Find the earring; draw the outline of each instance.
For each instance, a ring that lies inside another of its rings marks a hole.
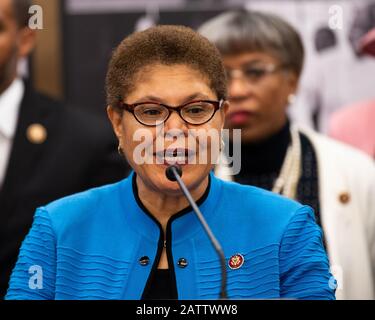
[[[120,142],[117,149],[119,154],[119,155],[123,157],[124,155],[123,151],[121,147]]]
[[[291,105],[295,103],[296,99],[296,95],[294,94],[289,94],[287,100],[288,100],[288,104]]]
[[[225,147],[225,143],[224,138],[222,132],[220,136],[221,136],[220,153],[221,152],[223,151]]]

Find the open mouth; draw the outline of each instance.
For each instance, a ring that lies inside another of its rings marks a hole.
[[[157,160],[157,163],[161,164],[170,165],[174,164],[185,165],[189,163],[189,160],[193,159],[195,156],[195,151],[189,149],[183,148],[171,148],[163,150],[155,153],[154,154]]]

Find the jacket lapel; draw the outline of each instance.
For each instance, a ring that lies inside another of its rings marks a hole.
[[[17,190],[22,190],[23,185],[28,179],[32,179],[36,162],[43,152],[48,138],[47,114],[45,106],[40,105],[36,94],[26,81],[24,96],[21,103],[16,132],[11,151],[2,190],[0,194],[0,208],[2,208],[5,201]],[[44,140],[43,134],[46,135]]]

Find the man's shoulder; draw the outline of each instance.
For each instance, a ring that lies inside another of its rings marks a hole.
[[[26,81],[25,84],[25,91],[23,99],[22,104],[26,106],[30,113],[34,114],[38,114],[40,117],[44,117],[59,113],[63,110],[64,104],[57,99],[36,90],[31,86],[31,84]]]
[[[109,121],[106,117],[105,111],[103,109],[103,115],[92,110],[84,109],[83,107],[63,102],[42,93],[34,91],[34,97],[32,103],[37,105],[40,115],[44,119],[50,119],[50,122],[57,121],[60,125],[50,128],[53,130],[61,127],[64,131],[66,135],[73,135],[77,134],[77,139],[87,139],[87,141],[93,140],[100,141],[103,139],[115,141],[113,132]]]
[[[103,109],[102,115],[98,112],[76,105],[63,101],[44,93],[34,89],[28,82],[25,82],[26,90],[24,99],[26,100],[25,102],[37,105],[36,107],[46,112],[66,117],[74,121],[90,120],[98,123],[107,122],[105,118],[105,110]]]

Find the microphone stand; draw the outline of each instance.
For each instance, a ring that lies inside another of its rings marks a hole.
[[[221,284],[220,299],[227,299],[227,292],[226,288],[227,284],[226,263],[224,254],[223,250],[221,246],[208,225],[200,210],[183,181],[181,180],[182,171],[180,167],[176,165],[170,165],[166,170],[166,174],[167,178],[171,181],[176,181],[196,214],[198,218],[209,238],[213,246],[219,257],[221,266]]]

